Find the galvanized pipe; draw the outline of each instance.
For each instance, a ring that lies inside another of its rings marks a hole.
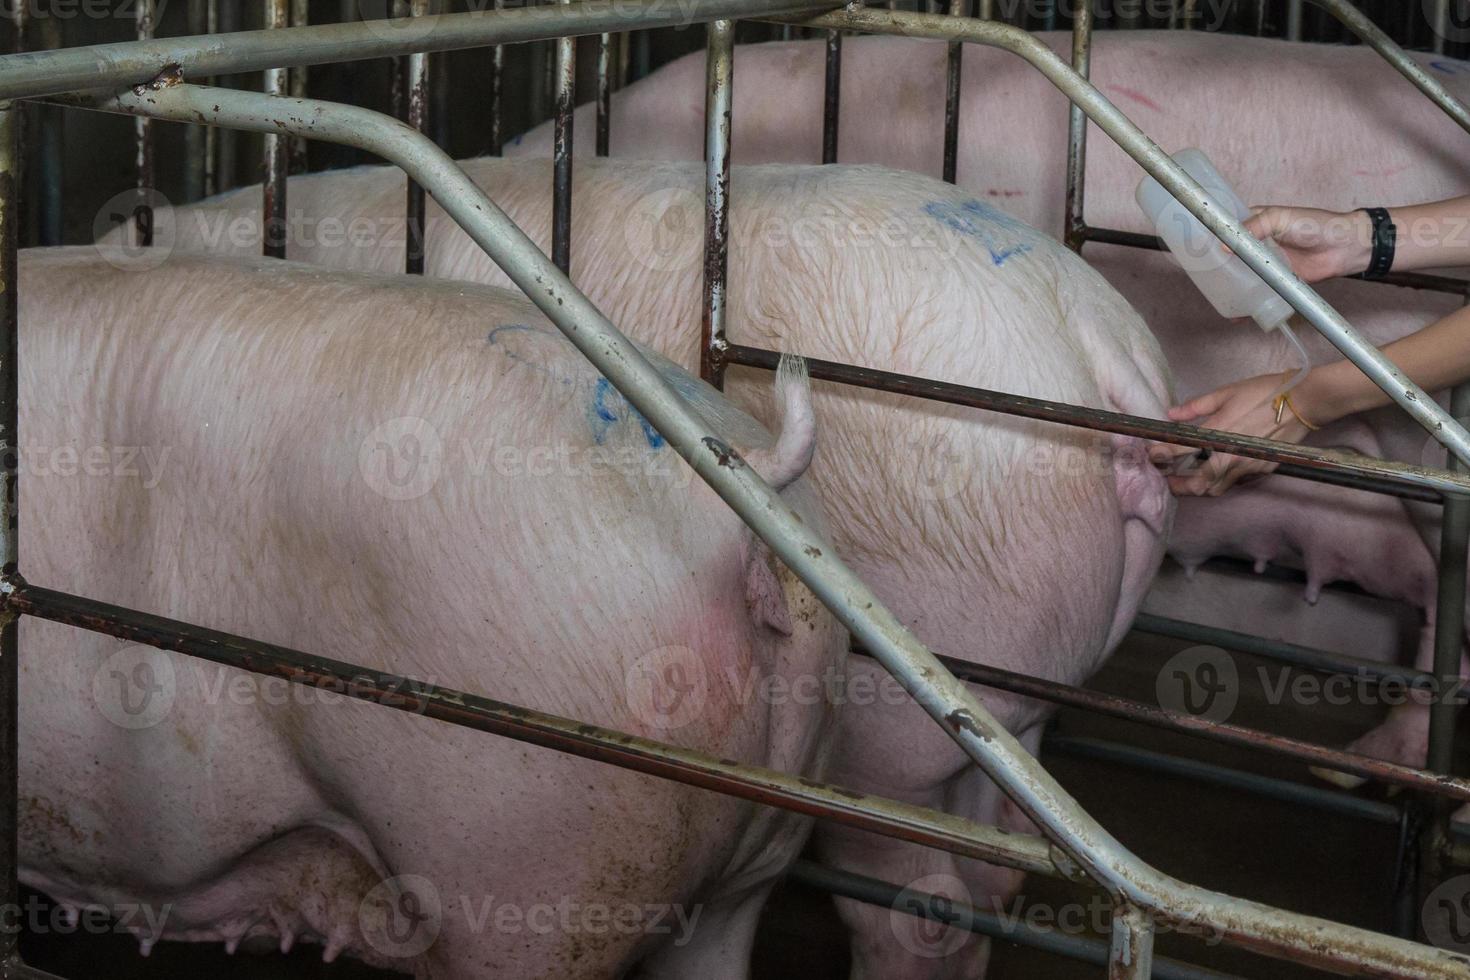
[[[1444,493],[1470,493],[1470,480],[1463,474],[1387,461],[1338,450],[1326,450],[1169,422],[904,375],[808,357],[808,369],[813,378],[1073,426],[1196,447],[1278,462],[1277,473],[1438,504]],[[724,350],[725,363],[775,369],[781,353],[729,343]]]
[[[183,196],[189,203],[205,197],[207,148],[208,136],[212,128],[190,123],[185,130]],[[190,35],[204,35],[209,33],[209,14],[207,0],[188,0],[187,11],[187,30]]]
[[[411,275],[422,275],[425,267],[426,241],[425,235],[426,201],[424,190],[417,182],[409,177],[406,192],[406,240],[405,273]],[[421,133],[428,133],[430,54],[416,51],[406,57],[407,123]],[[408,15],[413,18],[423,18],[431,13],[431,0],[411,0]]]
[[[517,226],[432,142],[395,120],[357,107],[177,84],[140,95],[126,89],[110,97],[80,96],[80,102],[100,109],[301,135],[355,146],[386,158],[420,181],[487,254],[772,549],[1003,791],[1091,878],[1119,902],[1135,903],[1184,930],[1208,930],[1227,941],[1287,960],[1369,977],[1413,970],[1432,976],[1470,976],[1470,958],[1201,889],[1165,875],[1138,859],[1084,811],[941,663],[894,618],[878,599],[773,490],[688,405],[639,351],[588,301]]]
[[[704,380],[718,388],[723,388],[728,342],[726,336],[726,301],[728,265],[729,205],[733,87],[734,29],[732,21],[720,20],[708,24],[705,123],[705,229],[703,247],[703,294],[700,375]]]
[[[1303,0],[1287,0],[1287,12],[1286,39],[1293,41],[1298,41],[1302,40],[1303,8]]]
[[[569,275],[572,209],[573,151],[576,69],[576,42],[574,37],[561,37],[555,43],[555,114],[553,151],[552,260],[561,272]],[[557,0],[564,5],[571,0]]]
[[[1111,926],[1111,941],[1108,980],[1149,980],[1153,974],[1154,924],[1147,912],[1130,903],[1114,910]]]
[[[1072,935],[1060,930],[1036,927],[1025,921],[1025,914],[1015,918],[1003,918],[978,907],[876,879],[847,872],[806,860],[797,860],[788,873],[788,880],[831,894],[998,939],[1021,946],[1099,966],[1108,966],[1110,945],[1089,936]],[[1241,980],[1230,975],[1179,961],[1156,957],[1153,963],[1153,980]]]
[[[488,101],[489,107],[489,140],[488,153],[492,156],[501,156],[503,151],[502,118],[504,57],[504,45],[496,44],[491,49],[491,58]],[[493,0],[493,9],[497,12],[503,10],[504,0]]]
[[[18,295],[17,291],[18,141],[19,119],[16,105],[0,102],[0,579],[17,573],[19,533],[18,458]],[[0,962],[7,962],[18,955],[19,912],[18,877],[18,712],[17,615],[12,611],[0,608]]]
[[[140,116],[134,119],[135,133],[135,160],[136,180],[135,185],[140,192],[133,214],[135,239],[138,246],[149,247],[154,243],[154,217],[148,194],[155,188],[154,144],[152,120]],[[135,25],[138,39],[145,42],[153,38],[155,26],[155,0],[137,0],[135,11]]]
[[[11,575],[4,586],[9,616],[33,616],[319,689],[597,761],[839,823],[849,827],[1051,877],[1082,880],[1082,872],[1044,838],[1007,831],[943,813],[838,787],[545,713],[471,693],[447,689],[412,679],[36,586]]]
[[[307,141],[299,137],[292,137],[288,142],[288,173],[299,173],[307,170]],[[308,94],[308,74],[311,67],[303,65],[290,69],[288,87],[290,96],[297,98],[306,98]],[[294,27],[307,26],[309,22],[309,0],[290,0],[290,25]]]
[[[1376,51],[1407,79],[1470,134],[1470,110],[1441,83],[1426,72],[1408,53],[1347,0],[1309,0],[1315,5],[1325,10],[1342,23],[1361,40]],[[1292,0],[1299,5],[1301,0]],[[1300,32],[1298,15],[1298,37]]]
[[[664,0],[585,0],[575,3],[435,15],[427,19],[423,29],[406,38],[370,23],[322,24],[282,31],[243,31],[207,38],[174,38],[30,52],[0,57],[0,99],[31,98],[84,89],[113,88],[150,82],[168,66],[177,65],[187,80],[280,68],[392,57],[406,53],[446,51],[605,32],[684,25],[732,17],[750,17],[829,9],[836,4],[809,0],[701,0],[693,7]]]
[[[262,187],[263,217],[262,253],[267,257],[286,258],[289,232],[287,217],[287,187],[289,170],[287,138],[281,132],[271,131],[265,133],[263,141]],[[283,30],[288,28],[288,0],[265,0],[265,22],[267,30]],[[282,66],[265,69],[263,87],[266,96],[284,96],[287,85],[287,69]]]
[[[840,31],[828,31],[826,35],[822,150],[822,164],[832,164],[837,162],[839,133],[842,36]]]
[[[1039,70],[1208,228],[1393,400],[1461,460],[1470,463],[1470,434],[1322,299],[1318,293],[1279,262],[1238,220],[1215,210],[1201,187],[1112,103],[1034,36],[1012,27],[991,22],[859,8],[800,20],[808,26],[986,44],[1017,54]]]
[[[204,170],[202,190],[205,197],[213,196],[220,191],[220,163],[221,137],[225,131],[214,127],[200,126],[204,133],[203,162]],[[220,0],[206,0],[206,20],[205,35],[213,35],[220,33]],[[209,85],[218,85],[219,81],[212,76],[204,80]]]

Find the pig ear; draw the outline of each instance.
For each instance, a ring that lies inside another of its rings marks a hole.
[[[781,431],[774,446],[745,453],[746,462],[778,491],[783,490],[807,471],[814,457],[816,437],[816,422],[812,404],[810,383],[804,359],[788,354],[781,357],[776,375],[775,398],[781,414]]]
[[[1172,499],[1166,480],[1148,457],[1144,443],[1137,438],[1114,434],[1111,438],[1115,488],[1123,520],[1138,519],[1161,538],[1167,534]]]
[[[784,636],[792,635],[793,627],[786,593],[777,570],[779,560],[761,540],[750,533],[744,549],[744,573],[745,601],[753,622],[757,627],[770,629]]]

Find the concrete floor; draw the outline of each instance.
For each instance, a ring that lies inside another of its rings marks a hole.
[[[1069,791],[1126,845],[1160,869],[1194,883],[1281,907],[1383,931],[1390,930],[1396,829],[1146,772],[1043,751],[1043,760]],[[214,980],[353,980],[391,976],[347,963],[321,964],[316,947],[302,947],[289,956],[224,956],[221,949],[161,943],[147,961],[137,956],[135,943],[128,937],[22,936],[26,960],[62,977],[97,977],[100,965],[112,979],[209,976]],[[759,980],[846,980],[845,937],[826,896],[794,884],[780,889],[763,924],[753,974]],[[1360,705],[1324,707],[1269,706],[1257,668],[1277,679],[1277,667],[1240,655],[1241,695],[1232,722],[1333,745],[1342,744],[1374,725],[1382,709]],[[1125,722],[1093,717],[1069,710],[1057,715],[1055,734],[1106,739],[1226,765],[1319,787],[1304,767]],[[1092,687],[1153,702],[1160,666],[1187,643],[1134,633],[1092,683]],[[1289,980],[1322,975],[1182,936],[1162,936],[1157,952],[1244,977]],[[1095,979],[1103,975],[1100,968],[997,942],[991,978],[1036,980]],[[1088,890],[1033,877],[1023,887],[1023,906],[1050,909],[1090,900]],[[1328,596],[1311,614],[1341,624],[1347,606],[1361,613],[1365,599]],[[1225,583],[1219,588],[1281,589],[1261,583]],[[1358,625],[1357,636],[1368,636],[1368,627]]]

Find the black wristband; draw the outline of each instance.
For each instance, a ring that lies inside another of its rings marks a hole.
[[[1372,249],[1369,264],[1362,276],[1367,279],[1379,279],[1388,274],[1392,266],[1395,255],[1396,243],[1396,227],[1387,209],[1379,207],[1363,209],[1372,223]]]

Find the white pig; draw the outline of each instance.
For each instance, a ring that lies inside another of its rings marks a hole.
[[[277,261],[178,256],[151,272],[116,267],[89,248],[23,252],[20,265],[22,567],[31,582],[798,774],[820,777],[834,726],[830,701],[750,694],[841,670],[846,636],[811,595],[523,296],[479,285],[342,273]],[[67,905],[113,908],[148,948],[159,938],[288,949],[297,938],[424,978],[744,978],[761,900],[806,839],[809,822],[788,813],[385,708],[28,618],[21,623],[21,878]],[[657,357],[662,373],[820,529],[820,507],[803,475],[816,426],[803,376],[782,370],[789,424],[778,441],[710,388]]]
[[[821,385],[817,394],[825,433],[812,470],[826,502],[837,548],[908,627],[939,652],[1071,683],[1087,678],[1126,630],[1159,560],[1172,506],[1165,485],[1131,440],[849,388]],[[735,168],[728,332],[734,342],[1157,417],[1169,397],[1162,362],[1144,324],[1104,281],[1059,244],[962,190],[932,179],[875,168],[772,167]],[[696,366],[701,303],[702,167],[696,164],[633,165],[589,159],[575,171],[572,278],[620,327],[686,366]],[[993,822],[1023,824],[961,752],[866,660],[853,664],[835,766],[839,782]],[[402,174],[370,168],[292,179],[288,255],[330,266],[391,269],[402,264]],[[982,902],[1015,886],[1018,877],[924,849],[823,829],[822,848],[841,867]],[[972,976],[981,970],[987,947],[977,941],[936,961],[917,920],[844,902],[862,977]],[[549,241],[551,172],[548,160],[465,161],[467,172],[545,248]],[[173,213],[177,248],[258,249],[258,187]],[[428,274],[489,282],[505,281],[486,256],[434,207],[430,210]],[[1034,741],[1046,712],[1034,702],[981,692],[1006,725]],[[734,370],[729,389],[742,404],[765,403],[763,374]],[[357,226],[357,243],[340,231]],[[374,228],[392,240],[370,240]]]
[[[1411,204],[1470,192],[1470,137],[1370,49],[1178,31],[1105,31],[1094,35],[1092,82],[1166,151],[1201,147],[1248,202],[1308,205],[1338,210]],[[1234,500],[1192,500],[1181,506],[1169,552],[1188,566],[1219,553],[1303,567],[1310,601],[1325,582],[1339,577],[1375,591],[1386,578],[1399,584],[1378,594],[1414,602],[1432,626],[1433,584],[1425,575],[1438,553],[1438,507],[1383,501],[1275,476],[1234,492]],[[1045,78],[1012,53],[970,44],[965,48],[957,178],[961,186],[1058,238],[1063,230],[1068,102]],[[870,36],[849,38],[844,49],[838,160],[849,163],[877,163],[935,175],[941,172],[946,47],[933,41]],[[1251,321],[1223,321],[1167,258],[1133,249],[1089,244],[1086,257],[1142,314],[1160,341],[1183,400],[1239,378],[1296,366],[1283,338],[1262,335]],[[736,162],[817,162],[821,151],[825,43],[804,41],[737,46],[734,71],[733,157]],[[700,52],[682,58],[614,96],[611,130],[613,155],[697,160],[702,153],[704,56]],[[1319,285],[1324,297],[1379,346],[1404,335],[1457,308],[1454,297],[1346,280]],[[1089,127],[1085,219],[1096,226],[1151,233],[1132,196],[1143,172],[1109,137]],[[1395,409],[1368,416],[1369,432],[1347,424],[1327,428],[1310,441],[1318,446],[1349,445],[1411,463],[1442,462],[1443,454],[1426,450],[1426,433]],[[1424,764],[1427,716],[1410,705],[1352,745],[1356,750],[1416,765]],[[1463,101],[1470,102],[1470,62],[1417,53],[1418,62]],[[544,124],[507,149],[509,154],[549,154],[550,126]],[[1317,363],[1341,357],[1305,323],[1297,328]],[[1036,35],[1063,58],[1070,57],[1070,33]],[[1374,512],[1371,547],[1354,532],[1361,512]],[[591,108],[578,112],[578,132],[590,132]],[[1417,666],[1429,668],[1430,646],[1421,642]]]

